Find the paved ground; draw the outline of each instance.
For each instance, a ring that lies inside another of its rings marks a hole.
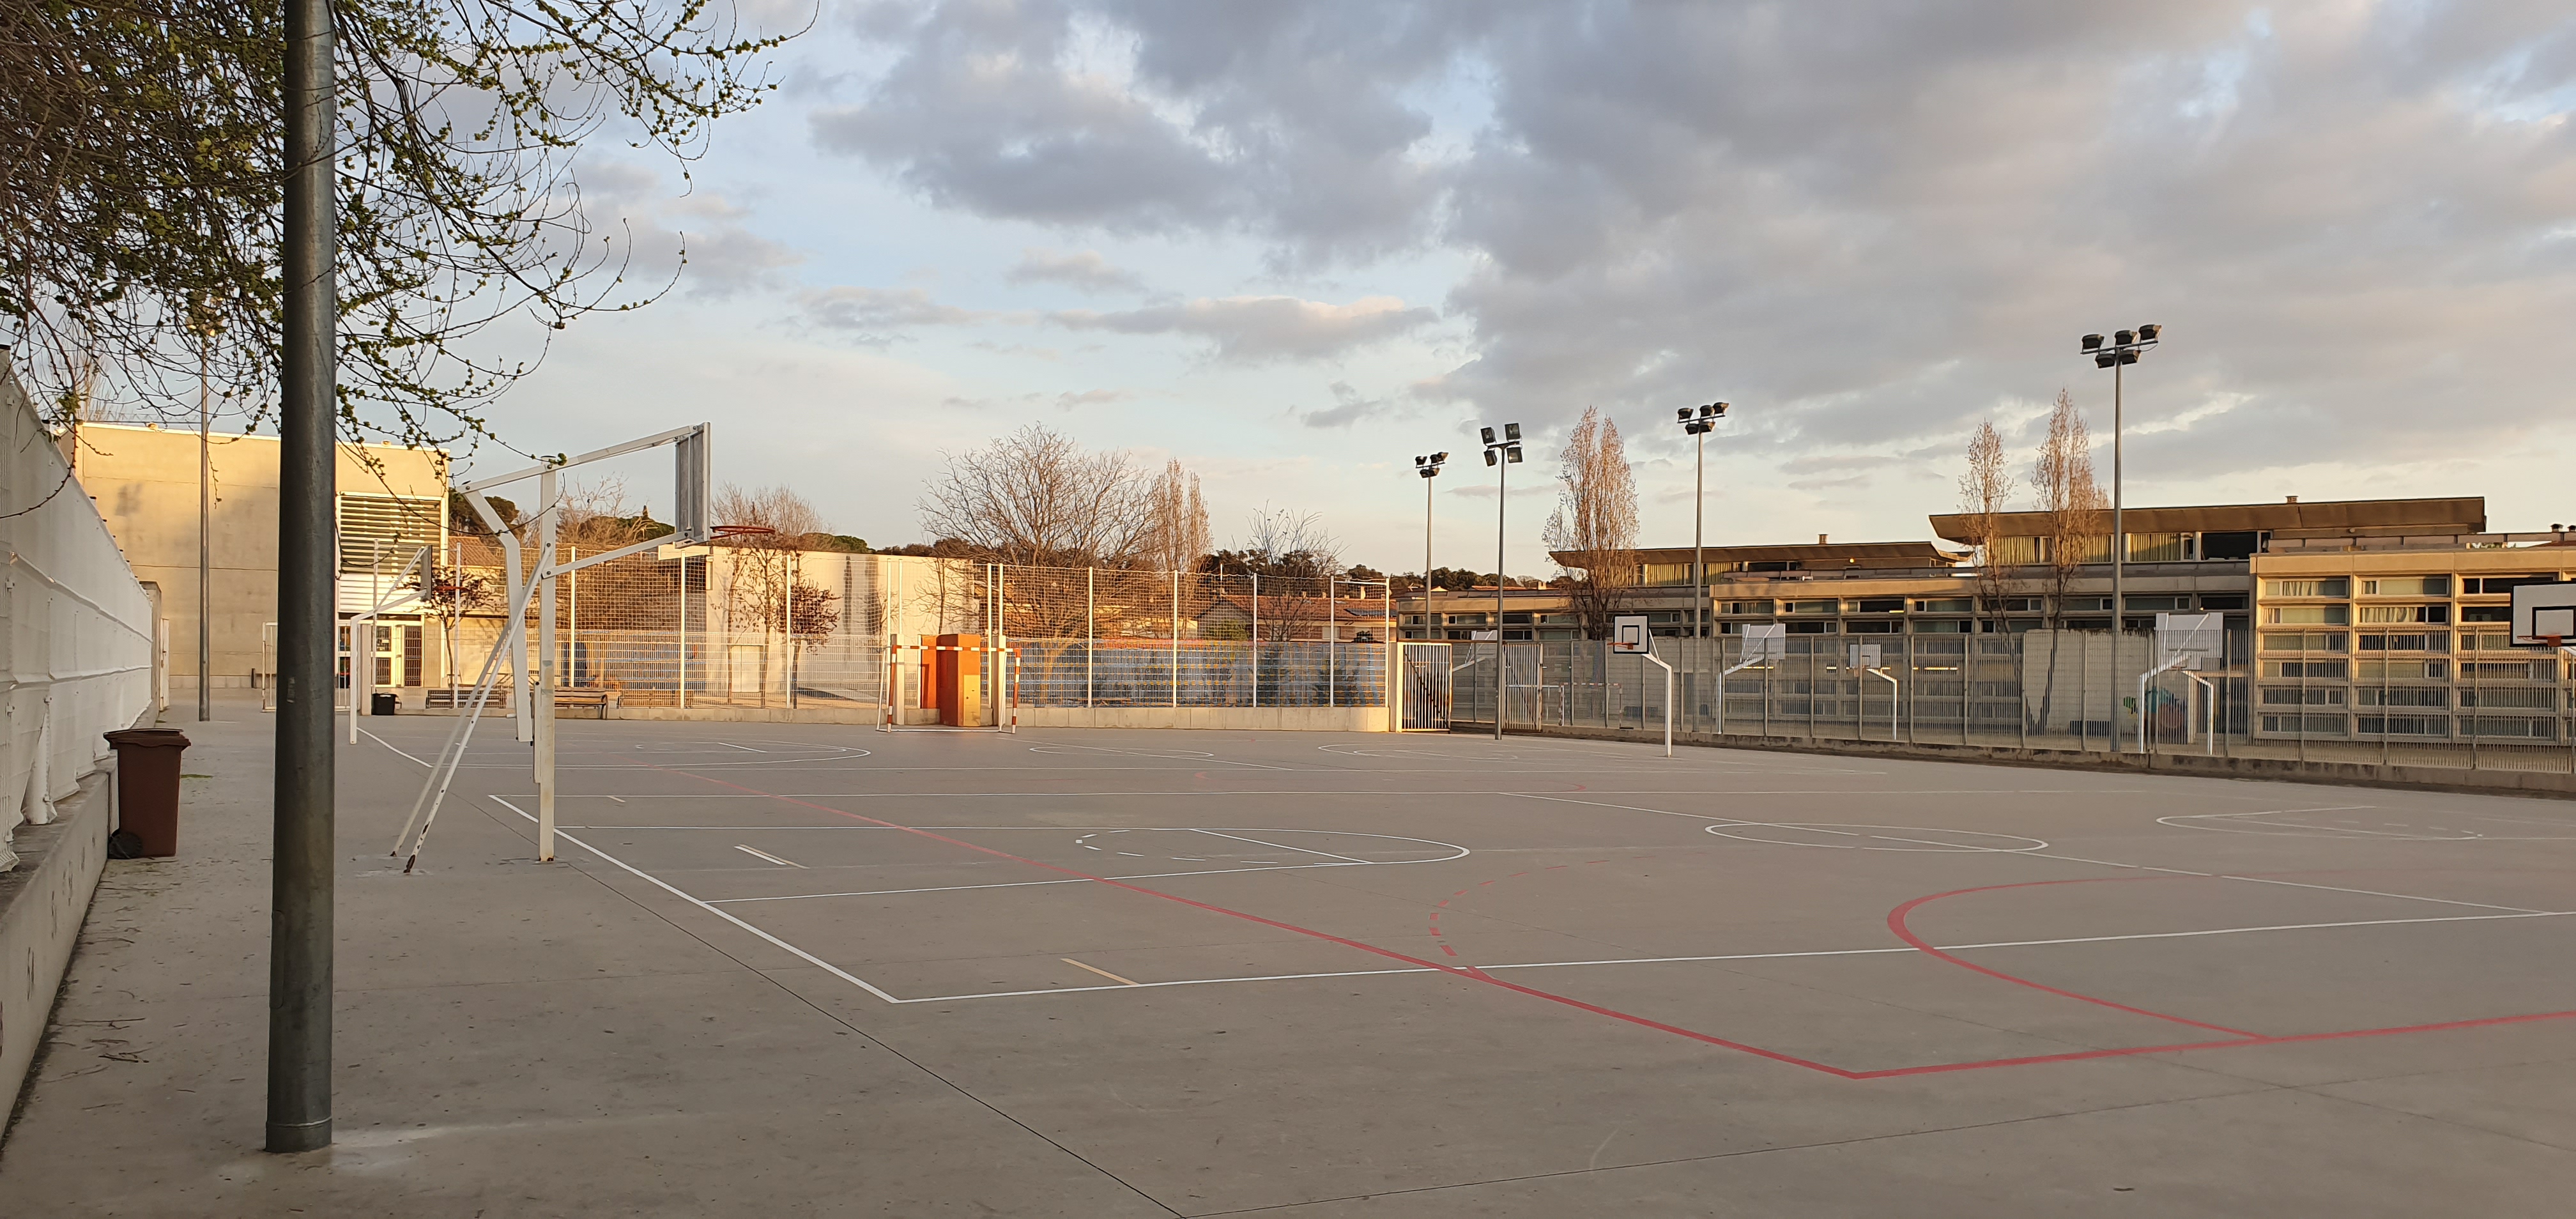
[[[2576,1185],[2576,806],[2562,802],[1752,753],[1459,737],[1149,732],[901,733],[785,725],[565,724],[561,863],[534,864],[523,748],[479,746],[413,877],[383,856],[447,720],[395,718],[342,755],[340,1145],[292,1159],[258,1153],[264,974],[266,723],[196,725],[187,859],[111,865],[34,1097],[0,1161],[11,1215],[495,1214],[1276,1215],[2566,1215]]]

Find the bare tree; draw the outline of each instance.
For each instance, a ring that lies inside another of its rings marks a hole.
[[[1167,540],[1159,528],[1157,493],[1173,494],[1171,467],[1160,482],[1148,482],[1125,451],[1088,452],[1073,440],[1040,424],[1030,424],[980,450],[946,456],[945,466],[919,504],[920,522],[932,536],[958,539],[988,561],[1034,566],[1136,566],[1154,562],[1186,546],[1186,538]],[[1173,525],[1187,526],[1189,493],[1184,489]]]
[[[1207,512],[1203,505],[1199,475],[1186,471],[1178,459],[1170,459],[1150,489],[1148,498],[1149,534],[1146,559],[1149,566],[1161,571],[1186,571],[1195,569],[1213,547]]]
[[[1641,575],[1636,550],[1639,518],[1633,476],[1616,423],[1600,416],[1597,408],[1587,407],[1560,456],[1559,507],[1544,527],[1543,538],[1551,552],[1568,556],[1559,565],[1583,571],[1569,591],[1569,598],[1587,638],[1609,638],[1616,615],[1632,601]]]
[[[2034,464],[2033,485],[2044,520],[2046,555],[2050,588],[2049,621],[2062,626],[2068,592],[2087,563],[2107,561],[2107,498],[2096,480],[2089,451],[2089,432],[2068,391],[2060,390]]]
[[[717,490],[714,514],[722,524],[765,528],[772,532],[740,535],[724,542],[735,554],[728,609],[766,635],[776,631],[801,648],[816,647],[839,626],[838,594],[804,580],[799,553],[810,536],[826,533],[821,513],[809,502],[788,488],[773,486],[750,491],[728,483]]]
[[[2014,487],[2002,442],[1990,421],[1981,421],[1968,445],[1968,466],[1959,481],[1961,511],[1968,519],[1968,541],[1977,548],[1976,598],[1978,614],[1989,632],[1998,631],[2011,575],[2018,555],[2008,553],[2002,533],[2002,519]]]

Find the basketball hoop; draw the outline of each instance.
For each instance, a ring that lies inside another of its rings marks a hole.
[[[712,540],[723,540],[757,536],[776,535],[777,530],[771,527],[755,525],[716,525],[711,529]]]

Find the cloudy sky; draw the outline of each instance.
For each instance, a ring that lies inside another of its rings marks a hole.
[[[2482,494],[2498,529],[2576,520],[2570,386],[2576,372],[2576,16],[2564,1],[2469,3],[1611,3],[982,0],[910,4],[824,0],[813,29],[780,55],[774,101],[723,129],[686,190],[671,165],[603,151],[581,166],[593,208],[631,223],[646,260],[688,243],[679,290],[647,311],[578,323],[495,420],[529,450],[573,449],[681,421],[717,420],[721,477],[801,490],[843,531],[883,544],[921,540],[914,505],[939,458],[1032,422],[1203,472],[1221,542],[1263,507],[1319,513],[1356,562],[1418,569],[1424,495],[1410,458],[1440,448],[1460,454],[1438,485],[1438,563],[1491,567],[1494,483],[1472,450],[1479,423],[1521,422],[1534,441],[1509,495],[1511,568],[1539,574],[1556,444],[1588,404],[1630,436],[1649,544],[1689,543],[1692,461],[1671,411],[1720,397],[1737,405],[1708,448],[1712,541],[1923,538],[1926,513],[1951,509],[1967,431],[1990,417],[2026,462],[2048,400],[2067,387],[2091,419],[2106,480],[2112,386],[2075,352],[2081,333],[2159,321],[2168,341],[2131,370],[2126,411],[2129,503]]]

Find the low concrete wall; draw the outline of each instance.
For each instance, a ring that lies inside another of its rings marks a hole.
[[[2354,786],[2372,786],[2576,798],[2576,777],[2566,773],[2448,768],[2216,756],[2192,753],[2097,753],[1993,747],[1676,732],[1674,744],[1797,753],[1870,756],[2061,769],[2124,770]],[[1514,727],[1507,734],[1660,743],[1662,732],[1570,726]],[[1490,721],[1480,729],[1466,723],[1453,724],[1453,730],[1491,735]]]
[[[1027,727],[1379,732],[1386,729],[1387,713],[1383,707],[1335,708],[1253,708],[1131,707],[1085,708],[1019,708],[1018,723]]]
[[[68,961],[102,871],[112,818],[113,765],[105,765],[81,779],[77,793],[55,803],[57,818],[47,824],[21,827],[16,833],[17,868],[0,875],[0,1095],[15,1103],[44,1034]]]
[[[1182,707],[1018,708],[1017,721],[1023,727],[1123,728],[1385,732],[1388,712],[1381,706],[1346,708],[1204,708]],[[760,722],[875,725],[883,721],[882,707],[872,704],[793,708],[693,707],[685,710],[668,707],[613,707],[605,709],[605,719],[713,722]],[[567,707],[559,709],[559,720],[602,718],[601,708]],[[508,724],[508,712],[486,711],[485,724]],[[405,715],[453,716],[454,710],[404,710]]]

